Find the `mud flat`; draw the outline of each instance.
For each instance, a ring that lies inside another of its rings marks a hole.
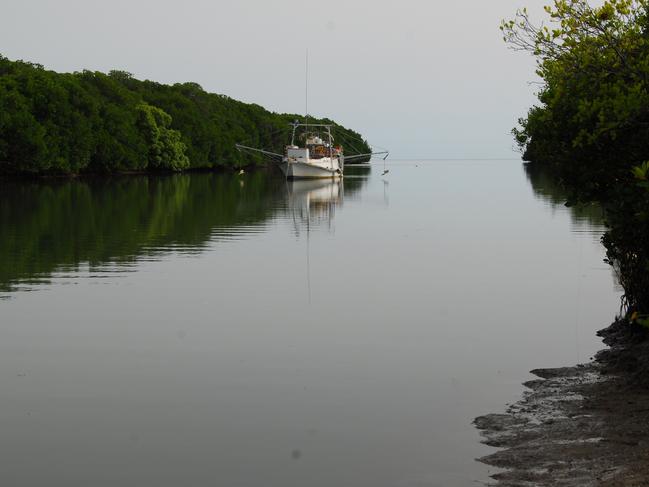
[[[539,377],[524,384],[528,389],[521,400],[509,406],[504,414],[490,414],[476,418],[474,423],[484,437],[485,444],[501,449],[478,460],[484,463],[504,469],[493,476],[493,486],[649,486],[649,343],[647,330],[618,321],[598,333],[610,348],[600,351],[591,363],[563,368],[537,369],[530,372]]]

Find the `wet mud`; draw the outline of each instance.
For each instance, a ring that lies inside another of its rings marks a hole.
[[[499,448],[496,452],[478,460],[502,470],[493,476],[495,486],[649,486],[649,343],[646,330],[619,321],[599,333],[610,348],[599,352],[593,362],[572,367],[540,369],[531,371],[537,378],[523,384],[527,388],[521,400],[509,406],[505,413],[483,415],[474,420],[474,424],[481,432],[485,444]]]

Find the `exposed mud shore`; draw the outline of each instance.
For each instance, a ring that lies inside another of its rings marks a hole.
[[[539,378],[523,384],[529,389],[521,400],[510,406],[504,414],[490,414],[476,418],[474,423],[484,437],[484,443],[502,449],[478,460],[505,470],[493,476],[495,486],[649,486],[649,337],[646,329],[619,321],[598,333],[610,348],[600,351],[592,363],[571,367],[552,369],[539,369],[530,371]]]

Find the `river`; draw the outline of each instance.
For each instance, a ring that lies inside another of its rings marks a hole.
[[[396,161],[367,167],[349,167],[344,182],[286,182],[275,172],[261,170],[240,175],[203,173],[155,177],[142,176],[38,182],[0,182],[0,444],[2,486],[91,486],[364,487],[476,486],[487,480],[489,468],[473,460],[493,450],[483,445],[470,421],[518,399],[531,368],[570,365],[587,360],[602,346],[594,331],[611,323],[621,296],[599,240],[604,229],[597,208],[575,209],[563,207],[560,191],[546,178],[517,161]]]

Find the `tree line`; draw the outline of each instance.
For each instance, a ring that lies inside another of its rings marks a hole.
[[[545,8],[546,18],[543,24],[535,24],[526,9],[518,11],[514,19],[502,22],[501,27],[505,41],[514,49],[531,53],[537,60],[537,73],[542,82],[538,95],[538,104],[532,107],[513,132],[526,160],[550,170],[556,180],[566,191],[568,205],[595,200],[603,206],[608,230],[603,238],[608,260],[615,268],[624,291],[623,311],[630,321],[649,326],[649,35],[649,0],[607,0],[592,6],[588,0],[555,0]]]
[[[128,72],[116,70],[105,73],[87,70],[71,73],[56,73],[38,64],[22,61],[12,61],[0,55],[0,174],[62,175],[92,173],[175,171],[203,168],[236,167],[264,163],[262,157],[238,152],[234,146],[238,142],[266,148],[281,153],[288,140],[288,124],[301,116],[271,112],[258,105],[244,103],[220,94],[208,93],[197,84],[189,82],[170,85],[136,79]],[[370,152],[367,142],[356,132],[336,124],[329,119],[311,119],[315,123],[331,123],[340,140],[362,153]]]

